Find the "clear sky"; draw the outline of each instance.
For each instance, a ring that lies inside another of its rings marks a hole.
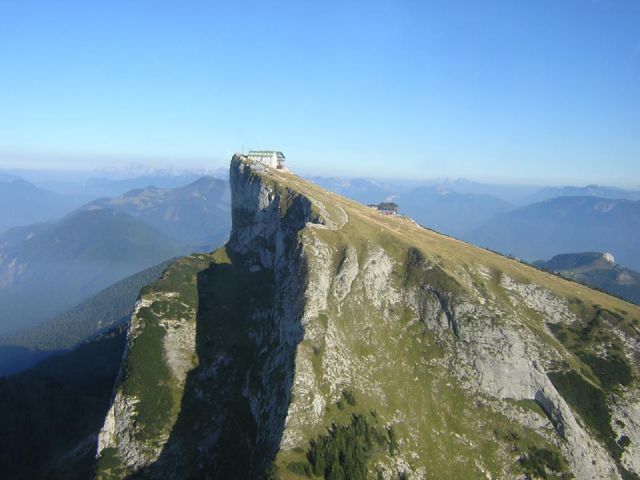
[[[189,166],[222,166],[234,151],[251,148],[275,148],[284,151],[293,169],[306,173],[409,177],[461,176],[467,178],[525,182],[618,184],[640,186],[640,0],[371,1],[143,1],[0,0],[0,166],[79,168],[115,166],[132,161]]]

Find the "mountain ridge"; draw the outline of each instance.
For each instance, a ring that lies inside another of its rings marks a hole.
[[[592,184],[591,185],[581,186],[547,187],[531,195],[527,199],[528,203],[535,203],[554,198],[568,196],[591,196],[609,199],[623,199],[635,201],[640,200],[640,191],[623,189],[618,187],[611,187]]]
[[[550,258],[560,252],[576,252],[593,251],[612,252],[619,261],[631,268],[640,269],[640,251],[636,232],[640,230],[640,202],[622,199],[608,199],[586,196],[560,197],[533,204],[496,216],[477,229],[462,236],[462,238],[475,244],[532,261],[544,258]]]
[[[68,215],[56,222],[16,228],[0,235],[0,303],[3,315],[0,325],[4,333],[20,330],[51,317],[70,308],[113,283],[134,273],[185,253],[184,247],[147,224],[127,214],[106,209],[78,211]]]
[[[164,234],[196,249],[207,250],[219,245],[226,241],[230,227],[229,212],[230,208],[229,201],[228,182],[211,176],[204,176],[184,186],[173,188],[159,188],[151,185],[144,188],[133,189],[115,198],[104,198],[96,200],[82,207],[81,210],[104,208],[128,214],[146,223]]]
[[[82,197],[78,196],[63,195],[39,188],[19,177],[10,177],[5,181],[0,181],[0,233],[12,228],[55,219],[62,215],[79,206],[86,200]]]
[[[640,424],[635,408],[638,396],[638,359],[629,354],[637,349],[640,308],[591,289],[425,229],[406,218],[386,217],[367,207],[334,195],[289,173],[269,169],[236,155],[231,162],[232,234],[228,244],[211,254],[199,254],[176,261],[139,300],[129,327],[127,347],[113,401],[98,438],[97,477],[183,478],[189,476],[297,479],[311,474],[324,478],[430,478],[506,477],[543,474],[551,478],[618,478],[639,473]],[[615,365],[620,375],[607,376]]]
[[[557,255],[547,261],[535,261],[534,265],[560,274],[566,277],[595,287],[640,305],[640,272],[626,268],[605,258],[603,253],[595,252],[583,252]]]

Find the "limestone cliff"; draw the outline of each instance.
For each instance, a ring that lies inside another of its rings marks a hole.
[[[122,478],[317,478],[637,478],[640,468],[639,308],[585,287],[425,229],[402,217],[383,217],[374,210],[339,197],[286,172],[263,167],[237,154],[231,164],[233,230],[228,245],[209,255],[196,255],[175,262],[158,282],[144,291],[129,326],[128,343],[114,399],[99,438],[97,478]]]

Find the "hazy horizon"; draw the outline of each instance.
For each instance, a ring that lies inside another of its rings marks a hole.
[[[78,178],[89,179],[109,178],[114,179],[132,179],[146,175],[217,174],[228,169],[228,162],[216,164],[215,163],[192,166],[182,165],[178,163],[155,164],[138,161],[129,163],[96,167],[85,164],[85,168],[79,167],[59,165],[33,166],[28,167],[18,166],[6,166],[0,161],[0,175],[5,174],[14,175],[34,183],[41,183],[32,178],[40,179],[50,174],[57,180]],[[327,179],[336,178],[352,180],[357,179],[363,179],[372,181],[425,184],[431,182],[454,182],[458,181],[500,186],[529,187],[534,188],[557,187],[584,187],[594,185],[604,187],[620,188],[627,190],[640,190],[640,184],[624,183],[581,182],[574,179],[518,179],[483,177],[459,176],[455,175],[406,177],[400,176],[378,176],[365,173],[349,173],[341,174],[334,172],[325,172],[309,170],[297,171],[293,165],[294,172],[308,178],[319,177]]]

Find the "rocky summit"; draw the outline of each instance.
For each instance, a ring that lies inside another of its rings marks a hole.
[[[264,167],[236,154],[230,168],[233,228],[227,245],[210,254],[198,254],[174,262],[157,282],[143,290],[129,325],[126,351],[109,411],[99,435],[96,478],[327,479],[506,479],[519,478],[634,479],[640,474],[639,307],[559,277],[424,228],[401,216],[383,216],[376,210],[342,198],[285,171]]]

